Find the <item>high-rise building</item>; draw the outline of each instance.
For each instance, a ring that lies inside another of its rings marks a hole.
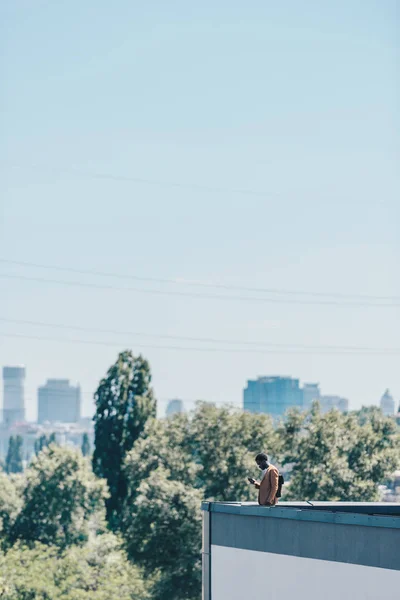
[[[321,397],[320,389],[318,383],[305,383],[303,386],[303,407],[306,411],[310,409],[314,401],[320,401]]]
[[[303,387],[300,387],[298,379],[294,379],[290,377],[260,377],[256,380],[248,380],[247,386],[244,390],[244,410],[256,413],[265,413],[269,414],[274,418],[278,418],[283,416],[289,408],[295,407],[304,410],[309,410],[314,401],[319,401],[322,412],[327,412],[335,408],[342,412],[347,412],[349,407],[349,403],[347,399],[337,396],[321,395],[320,388],[318,383],[305,383]]]
[[[174,399],[169,401],[166,409],[166,416],[169,417],[175,414],[182,413],[184,412],[184,405],[182,400],[178,399]]]
[[[393,416],[395,412],[395,402],[393,398],[388,389],[387,388],[381,399],[380,404],[381,409],[384,414],[388,416]]]
[[[346,399],[338,396],[332,395],[323,395],[320,399],[321,410],[324,414],[324,412],[328,412],[333,409],[337,409],[341,412],[348,412],[349,406],[349,401]]]
[[[21,366],[5,366],[3,369],[3,384],[4,388],[3,399],[3,422],[7,428],[17,422],[23,422],[25,419],[25,400],[24,396],[25,374],[25,367]]]
[[[38,389],[38,423],[53,422],[76,423],[80,420],[81,410],[81,390],[79,385],[75,387],[70,385],[69,379],[49,379],[46,384]]]
[[[244,410],[255,413],[263,413],[270,414],[274,419],[283,416],[288,409],[292,407],[303,408],[303,391],[299,385],[299,380],[288,377],[278,377],[260,377],[256,380],[248,380],[247,386],[244,390]]]

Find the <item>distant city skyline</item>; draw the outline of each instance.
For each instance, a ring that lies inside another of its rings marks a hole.
[[[42,423],[48,420],[52,422],[69,422],[67,416],[73,417],[72,423],[93,417],[95,408],[94,403],[87,403],[88,398],[92,399],[94,393],[82,391],[80,384],[72,386],[69,379],[61,378],[47,378],[46,384],[39,385],[37,389],[26,394],[25,383],[27,377],[29,381],[29,369],[24,365],[3,367],[3,396],[7,385],[12,381],[12,398],[15,403],[15,392],[17,392],[19,411],[18,416],[25,415],[27,422],[35,422]],[[288,406],[298,406],[306,409],[310,407],[313,400],[319,400],[323,411],[335,407],[345,410],[355,410],[361,407],[353,407],[351,400],[335,394],[322,394],[320,383],[313,383],[305,382],[300,384],[301,379],[283,375],[277,376],[270,375],[260,377],[254,380],[248,379],[247,386],[251,384],[257,389],[263,382],[271,380],[291,381],[295,386],[294,393],[298,396],[289,395],[284,403]],[[236,405],[244,409],[244,399],[246,395],[246,383],[244,382],[240,391],[240,402],[236,403],[223,400],[216,401],[209,397],[183,399],[177,398],[167,399],[157,398],[157,390],[155,392],[158,404],[156,416],[161,417],[173,412],[180,412],[193,409],[198,401],[204,400],[218,404]],[[393,397],[387,388],[385,393],[377,398],[371,403],[364,403],[365,406],[370,405],[380,406],[385,414],[394,414],[397,410],[400,400]],[[0,396],[0,415],[4,424],[4,400]],[[62,406],[58,406],[58,398],[60,394],[67,403]],[[254,404],[253,399],[248,396],[247,403]],[[14,384],[16,375],[19,381],[17,388]],[[281,405],[276,412],[277,416],[281,414]],[[87,410],[88,405],[92,405],[92,411]],[[55,417],[50,419],[46,418],[46,414]],[[27,398],[31,399],[31,404],[27,403]],[[258,402],[262,402],[262,398],[258,398]]]

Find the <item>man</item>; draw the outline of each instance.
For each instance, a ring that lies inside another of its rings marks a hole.
[[[278,501],[277,494],[279,482],[279,472],[276,467],[268,462],[268,457],[266,453],[261,453],[256,456],[255,460],[259,468],[264,472],[260,482],[252,479],[249,479],[259,491],[258,500],[259,505],[266,506],[272,506],[276,505]]]

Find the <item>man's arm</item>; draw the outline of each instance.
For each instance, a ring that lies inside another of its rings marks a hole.
[[[260,482],[256,481],[255,480],[254,485],[256,489],[260,489]]]
[[[276,494],[278,490],[279,480],[279,474],[277,469],[271,469],[270,476],[271,490],[267,500],[267,502],[271,503],[274,501]]]

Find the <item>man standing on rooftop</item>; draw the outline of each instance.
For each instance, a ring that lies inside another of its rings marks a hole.
[[[266,453],[261,453],[256,456],[255,460],[259,468],[264,472],[260,482],[253,480],[250,482],[254,482],[254,486],[259,490],[258,499],[259,505],[266,506],[273,506],[277,504],[278,500],[277,494],[279,485],[279,472],[276,467],[268,462],[268,457]]]

